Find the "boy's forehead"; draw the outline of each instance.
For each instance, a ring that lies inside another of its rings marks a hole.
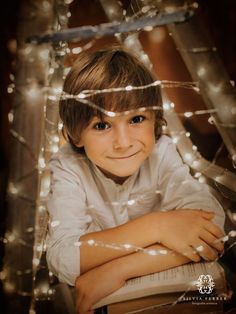
[[[155,111],[151,109],[153,108],[143,107],[139,107],[141,108],[137,108],[123,111],[108,111],[106,115],[106,113],[99,113],[95,114],[92,118],[93,120],[96,119],[102,120],[109,119],[113,119],[121,117],[131,117],[135,115],[140,115],[143,113],[152,115],[154,112]]]

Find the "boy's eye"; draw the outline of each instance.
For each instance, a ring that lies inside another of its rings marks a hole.
[[[106,130],[106,129],[110,128],[109,124],[105,122],[99,122],[95,124],[94,124],[93,128],[100,131],[102,130]]]
[[[139,115],[134,117],[130,120],[131,125],[132,124],[135,124],[143,122],[145,119],[145,117],[141,115]]]

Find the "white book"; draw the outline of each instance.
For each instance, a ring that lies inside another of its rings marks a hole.
[[[201,262],[199,263],[191,263],[173,268],[163,271],[127,280],[124,286],[104,298],[94,305],[93,309],[106,305],[144,297],[159,294],[171,293],[187,291],[194,291],[198,290],[199,282],[199,276],[204,275],[211,275],[213,285],[214,287],[214,291],[226,291],[226,283],[223,268],[216,262]]]

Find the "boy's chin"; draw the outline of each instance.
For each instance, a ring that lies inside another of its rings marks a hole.
[[[106,177],[107,177],[111,179],[117,183],[123,183],[124,181],[135,173],[135,171],[111,171],[113,172],[104,171],[104,170],[100,168],[100,169]]]

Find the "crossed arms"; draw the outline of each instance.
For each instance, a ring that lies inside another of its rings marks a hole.
[[[76,280],[76,309],[79,314],[88,313],[93,313],[92,306],[102,298],[121,287],[127,279],[138,276],[160,271],[187,263],[190,261],[198,262],[202,258],[206,260],[214,260],[223,249],[223,243],[219,240],[223,235],[223,231],[211,221],[215,214],[201,210],[182,209],[165,212],[152,212],[120,226],[102,231],[89,233],[82,236],[79,240],[84,241],[91,239],[108,243],[115,243],[120,244],[129,243],[134,246],[158,250],[165,248],[167,250],[167,254],[148,255],[141,252],[136,252],[132,249],[128,250],[112,250],[107,248],[85,245],[81,245],[80,256],[80,268],[81,274]]]

